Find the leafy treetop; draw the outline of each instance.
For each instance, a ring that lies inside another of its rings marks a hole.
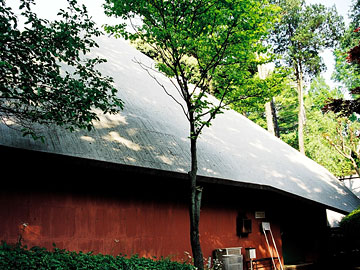
[[[110,16],[116,16],[130,22],[132,27],[131,31],[125,23],[113,26],[106,26],[106,30],[118,36],[122,36],[133,41],[140,40],[148,46],[149,53],[157,59],[156,67],[168,77],[174,78],[180,99],[185,100],[186,106],[181,105],[178,101],[178,97],[172,96],[183,108],[185,114],[189,121],[194,120],[195,126],[192,136],[198,136],[203,128],[210,125],[210,121],[228,104],[250,98],[258,98],[266,95],[264,89],[246,86],[253,76],[252,70],[259,61],[257,55],[266,50],[262,42],[269,30],[276,17],[277,9],[266,1],[232,1],[198,0],[190,1],[180,0],[176,1],[142,0],[129,1],[121,0],[107,0],[105,6],[106,13]],[[207,93],[215,93],[219,103],[215,104],[206,99]]]
[[[303,75],[315,76],[326,68],[319,54],[323,49],[333,47],[343,34],[344,23],[341,16],[338,15],[335,6],[331,8],[327,8],[321,4],[306,5],[304,0],[277,0],[276,3],[283,8],[282,17],[281,22],[277,24],[273,33],[271,41],[274,47],[274,52],[284,55],[284,59],[287,65],[296,69],[301,65]]]
[[[89,16],[85,6],[78,6],[75,0],[68,0],[68,10],[61,9],[58,14],[61,18],[60,20],[50,21],[40,18],[30,9],[35,0],[21,0],[20,10],[22,16],[26,19],[24,31],[18,27],[18,18],[10,7],[6,7],[5,0],[0,0],[0,63],[0,118],[4,123],[14,122],[21,126],[24,135],[29,134],[36,138],[40,135],[34,127],[33,123],[47,124],[54,123],[73,131],[76,127],[90,130],[93,126],[92,121],[97,118],[94,108],[100,109],[106,113],[116,113],[123,105],[122,101],[116,97],[117,91],[114,87],[112,78],[102,76],[100,72],[96,70],[96,66],[107,60],[99,58],[86,58],[82,56],[98,45],[91,37],[100,35],[101,33]]]

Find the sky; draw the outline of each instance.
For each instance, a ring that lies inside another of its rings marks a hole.
[[[48,19],[52,19],[56,17],[57,11],[62,8],[66,7],[66,0],[36,0],[36,5],[33,10],[35,10],[40,17]],[[78,3],[86,5],[88,9],[89,13],[93,18],[100,26],[104,24],[112,24],[112,22],[116,22],[116,18],[110,18],[105,15],[103,11],[102,4],[105,1],[97,0],[78,0]],[[348,24],[349,20],[347,15],[352,2],[352,0],[305,0],[309,4],[320,3],[326,6],[330,7],[335,5],[337,9],[339,14],[343,16],[346,24]],[[327,82],[331,87],[335,87],[337,84],[331,80],[331,75],[334,69],[334,64],[335,62],[331,50],[327,50],[322,53],[322,55],[325,63],[327,67],[327,71],[323,73],[323,75]],[[18,0],[8,0],[8,4],[13,7],[17,7],[19,2]]]

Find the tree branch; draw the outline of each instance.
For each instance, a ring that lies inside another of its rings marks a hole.
[[[166,88],[154,75],[149,72],[149,70],[159,73],[163,75],[162,73],[152,68],[147,66],[139,61],[138,62],[135,58],[134,62],[138,64],[139,64],[139,66],[147,72],[149,76],[155,80],[158,85],[162,87],[165,93],[170,97],[179,105],[180,105],[187,119],[190,121],[189,115],[188,114],[184,107],[173,95],[168,92]],[[181,93],[174,83],[172,82],[171,78],[169,78],[170,82],[174,85],[179,94],[181,95]]]

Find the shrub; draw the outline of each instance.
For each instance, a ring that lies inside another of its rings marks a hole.
[[[115,256],[78,252],[72,252],[56,248],[52,251],[36,246],[29,249],[25,246],[18,245],[10,245],[4,242],[0,246],[0,270],[13,270],[17,269],[26,270],[58,270],[62,269],[71,270],[125,270],[192,270],[196,269],[191,265],[172,261],[166,258],[163,258],[156,260],[134,256],[127,258],[123,256]]]
[[[345,239],[348,240],[348,244],[349,244],[351,248],[355,248],[360,249],[360,207],[353,211],[348,215],[341,220],[340,225],[341,228],[344,234]]]
[[[343,235],[343,239],[344,261],[347,261],[350,265],[359,266],[360,246],[360,206],[359,208],[350,213],[349,215],[343,218],[340,224],[341,231]]]

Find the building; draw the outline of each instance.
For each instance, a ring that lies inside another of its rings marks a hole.
[[[186,252],[190,252],[188,209],[188,186],[187,173],[190,163],[187,121],[180,108],[147,73],[135,61],[151,65],[152,61],[122,40],[116,40],[104,37],[98,40],[100,47],[92,53],[108,58],[108,62],[99,67],[103,74],[113,76],[121,98],[125,103],[124,111],[114,116],[99,114],[100,121],[95,123],[95,130],[90,132],[78,131],[70,133],[58,127],[46,127],[46,143],[28,138],[5,124],[0,124],[0,147],[2,170],[0,198],[0,239],[9,242],[21,241],[29,246],[38,245],[50,248],[54,242],[58,248],[80,251],[93,251],[97,253],[149,256],[169,256],[179,259],[186,259]],[[360,200],[325,169],[241,115],[230,109],[216,118],[212,126],[204,131],[198,142],[199,168],[199,182],[204,188],[200,227],[202,248],[205,258],[213,257],[214,250],[232,247],[242,247],[242,254],[250,247],[256,249],[256,259],[269,258],[275,250],[271,240],[269,248],[261,226],[263,222],[269,222],[281,260],[286,264],[314,262],[321,258],[327,225],[326,209],[345,214],[360,206]],[[168,79],[156,73],[158,81],[173,93],[177,93]]]

